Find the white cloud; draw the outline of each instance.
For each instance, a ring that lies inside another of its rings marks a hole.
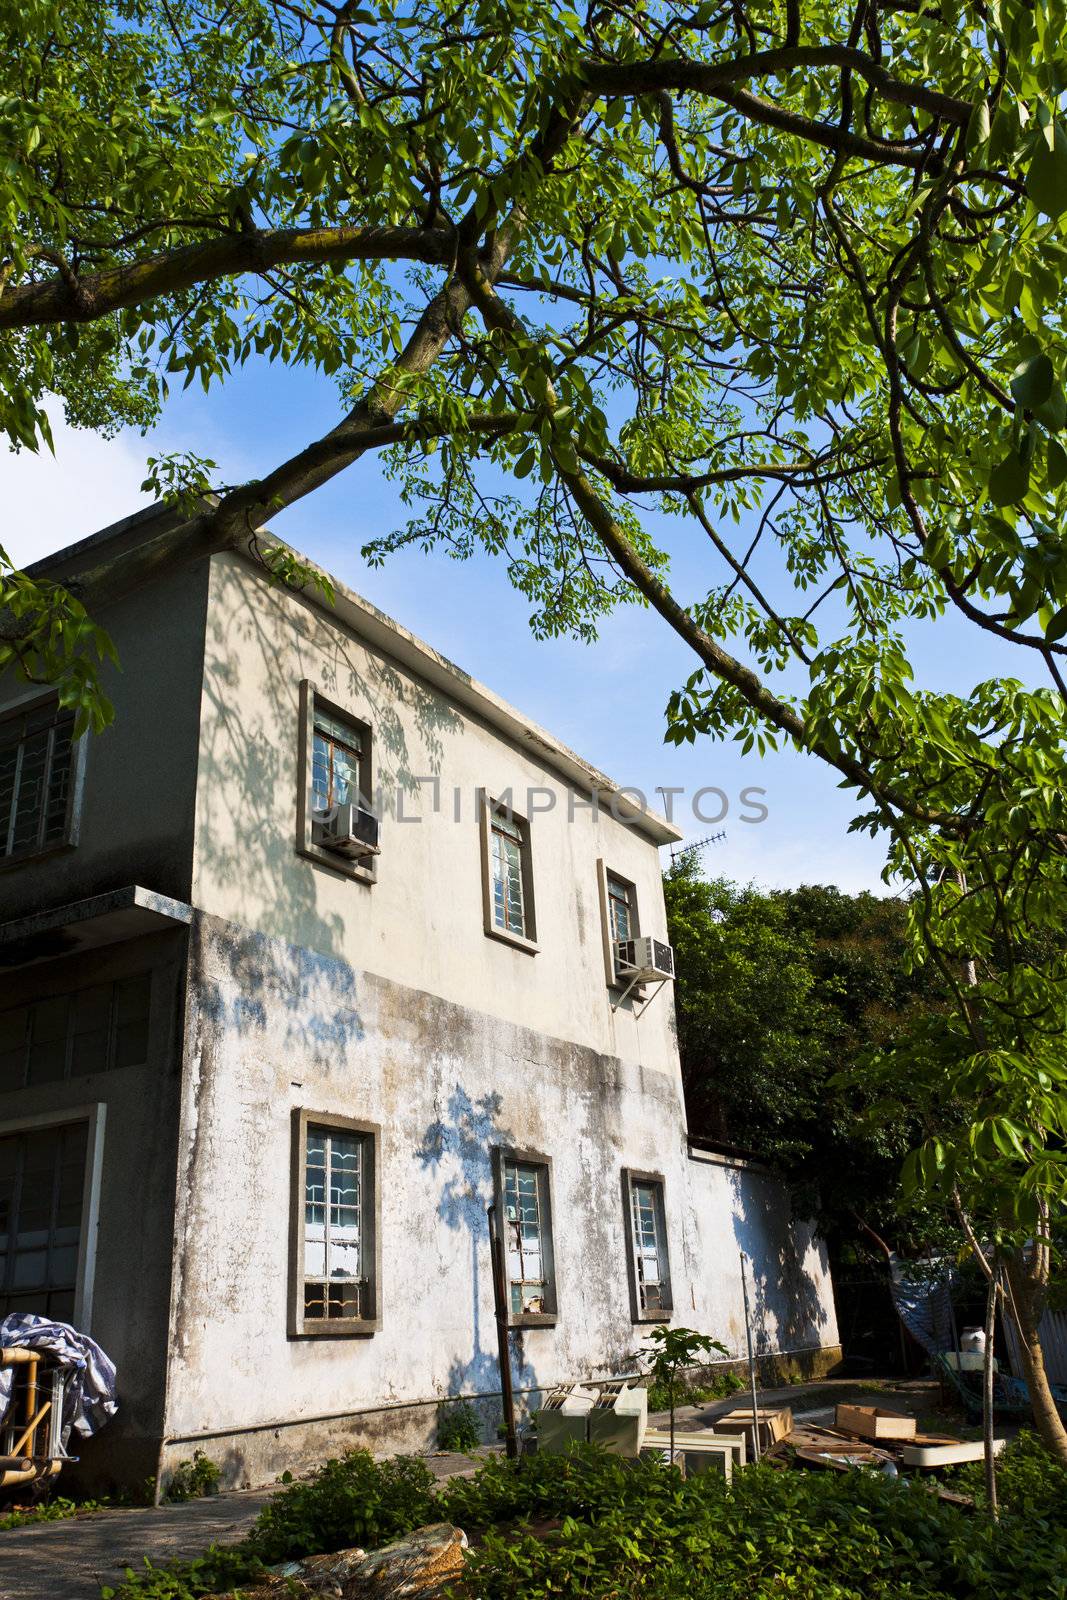
[[[72,429],[54,411],[51,416],[56,455],[44,449],[35,454],[25,450],[0,452],[0,503],[4,508],[0,542],[17,565],[25,565],[86,536],[140,508],[149,498],[140,491],[150,445],[136,434],[107,440],[87,431]]]

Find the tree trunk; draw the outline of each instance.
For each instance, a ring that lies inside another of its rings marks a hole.
[[[1010,1292],[1010,1305],[1019,1333],[1024,1372],[1030,1395],[1034,1425],[1042,1441],[1055,1459],[1067,1467],[1067,1429],[1060,1417],[1050,1388],[1037,1328],[1044,1309],[1046,1285],[1041,1274],[1028,1263],[1023,1250],[1017,1249],[1007,1253],[1005,1265]]]

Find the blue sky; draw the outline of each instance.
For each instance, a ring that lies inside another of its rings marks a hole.
[[[696,820],[685,796],[676,801],[676,818],[689,840],[726,829],[726,840],[704,852],[707,870],[773,887],[816,881],[885,892],[879,878],[884,854],[879,843],[846,832],[856,805],[818,762],[789,752],[762,759],[706,740],[680,750],[663,743],[667,696],[697,665],[687,649],[654,613],[626,606],[605,622],[598,643],[588,646],[567,640],[537,642],[528,631],[528,604],[512,590],[502,567],[484,558],[463,563],[410,550],[374,571],[358,555],[365,540],[408,519],[394,489],[368,457],[274,523],[282,535],[624,784],[637,785],[659,806],[656,786],[720,788],[729,799],[728,815],[716,825]],[[56,414],[56,458],[19,453],[0,458],[0,491],[6,511],[1,541],[15,560],[24,563],[81,537],[144,503],[139,488],[148,454],[190,448],[214,458],[228,483],[261,473],[336,421],[336,391],[326,380],[257,365],[206,396],[193,390],[171,397],[159,426],[146,438],[128,432],[109,442],[67,429]],[[931,687],[965,691],[1006,664],[965,625],[943,620],[916,633],[913,642],[918,680]],[[674,583],[679,594],[699,593],[703,555],[690,536],[676,555]],[[758,824],[742,822],[741,790],[763,788],[768,817]],[[721,802],[708,795],[702,809],[712,817]]]

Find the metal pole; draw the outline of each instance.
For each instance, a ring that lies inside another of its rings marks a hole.
[[[498,1225],[496,1205],[491,1203],[487,1210],[489,1226],[495,1313],[497,1325],[499,1358],[507,1458],[514,1460],[518,1455],[518,1446],[511,1370],[506,1275],[503,1242]]]
[[[750,1386],[753,1421],[753,1456],[757,1462],[760,1458],[759,1421],[755,1364],[754,1358],[750,1309],[744,1253],[739,1251],[743,1294]]]

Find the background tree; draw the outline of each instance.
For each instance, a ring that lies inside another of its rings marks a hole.
[[[1064,270],[1066,266],[1065,0],[737,0],[600,0],[573,11],[553,0],[307,0],[6,0],[0,7],[5,162],[0,177],[0,426],[26,447],[44,435],[46,394],[59,395],[71,421],[103,429],[152,420],[171,377],[211,384],[251,357],[312,365],[339,385],[338,423],[250,481],[193,504],[211,480],[205,461],[157,462],[150,477],[186,516],[185,556],[247,544],[266,518],[374,450],[400,478],[412,521],[368,548],[374,560],[411,541],[493,551],[531,603],[534,630],[592,636],[603,612],[623,599],[649,603],[693,650],[694,672],[669,706],[671,738],[734,737],[761,750],[784,740],[826,762],[859,797],[861,826],[885,833],[889,866],[915,888],[914,951],[937,965],[952,1002],[923,1058],[961,1114],[923,1148],[918,1179],[954,1192],[993,1162],[1027,1327],[1048,1292],[1050,1220],[1066,1193],[1065,964],[1031,959],[1035,933],[1064,927],[1063,675],[1067,636]],[[17,601],[0,658],[32,676],[53,675],[86,719],[103,720],[91,619],[100,577],[90,571],[72,603],[9,575],[2,595]],[[1017,671],[958,697],[912,686],[907,627],[950,611],[1013,652]],[[670,588],[670,539],[647,525],[651,507],[707,552],[707,585],[693,595]],[[125,572],[136,583],[160,561],[162,544],[146,538]],[[1048,1395],[1037,1347],[1027,1337],[1031,1387]],[[1067,1460],[1067,1433],[1043,1413],[1044,1437]]]

